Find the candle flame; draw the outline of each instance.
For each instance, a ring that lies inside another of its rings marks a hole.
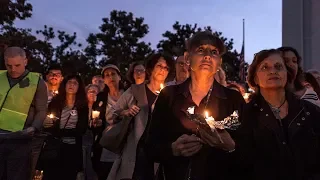
[[[205,118],[209,118],[209,116],[208,111],[203,112],[205,113]]]
[[[51,113],[48,117],[52,119],[54,118],[54,115],[52,114]]]
[[[250,94],[251,93],[245,93],[243,97],[243,98],[247,100],[249,98]]]

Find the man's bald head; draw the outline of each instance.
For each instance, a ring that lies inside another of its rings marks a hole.
[[[5,64],[6,68],[8,71],[9,76],[13,78],[18,78],[25,72],[27,63],[26,54],[24,50],[22,48],[18,47],[10,47],[5,50],[4,55]]]

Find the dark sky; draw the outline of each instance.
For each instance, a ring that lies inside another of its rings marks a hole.
[[[78,36],[78,41],[84,43],[87,36],[90,32],[97,32],[103,17],[107,17],[112,9],[129,11],[138,17],[144,17],[146,22],[149,26],[149,33],[144,40],[151,43],[154,49],[157,43],[162,37],[161,35],[167,30],[171,30],[174,22],[178,20],[181,24],[190,23],[196,23],[201,27],[210,25],[215,30],[223,32],[223,35],[228,38],[233,38],[235,43],[234,48],[240,51],[242,43],[242,19],[246,19],[246,52],[246,61],[251,62],[254,53],[266,48],[278,48],[281,44],[281,25],[282,21],[281,14],[281,0],[199,0],[195,1],[187,0],[163,0],[159,1],[153,0],[29,0],[33,6],[33,17],[27,21],[16,22],[19,27],[28,27],[34,29],[42,29],[44,24],[59,29],[64,30],[70,33],[77,32]]]

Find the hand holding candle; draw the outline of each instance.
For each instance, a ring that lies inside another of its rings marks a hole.
[[[100,111],[92,111],[92,118],[95,119],[99,117],[100,115]]]
[[[209,117],[208,111],[205,111],[205,119],[210,128],[213,133],[216,128],[215,127],[215,119],[211,116]]]
[[[55,116],[55,115],[51,113],[51,114],[48,115],[47,117],[48,117],[52,120],[54,120],[59,119],[59,118]]]
[[[58,91],[56,90],[52,92],[53,96],[56,96],[58,93]]]

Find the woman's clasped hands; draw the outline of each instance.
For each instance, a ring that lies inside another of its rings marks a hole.
[[[200,138],[193,134],[194,135],[187,135],[185,134],[179,137],[176,141],[171,144],[172,151],[174,156],[183,156],[188,157],[192,156],[200,151],[204,144],[221,149],[225,151],[233,151],[235,148],[235,143],[228,132],[225,130],[216,130],[210,133],[202,129],[199,129]]]

